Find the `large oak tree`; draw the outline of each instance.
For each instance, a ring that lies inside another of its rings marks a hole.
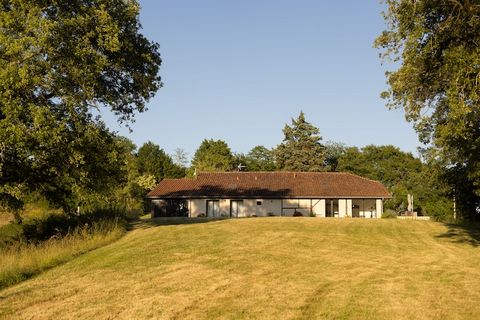
[[[388,28],[376,39],[376,46],[383,49],[383,56],[394,60],[399,66],[397,70],[387,73],[389,90],[382,95],[389,100],[389,107],[404,108],[407,120],[413,122],[421,140],[429,147],[430,160],[440,163],[447,173],[445,177],[452,183],[452,189],[462,189],[458,196],[462,197],[460,204],[471,204],[462,209],[469,215],[477,215],[480,207],[480,4],[478,0],[473,1],[439,0],[386,0],[387,9],[385,13]]]
[[[158,72],[161,61],[157,44],[148,40],[140,32],[138,1],[128,0],[75,0],[65,1],[1,0],[0,5],[0,205],[11,209],[21,207],[22,198],[30,190],[34,189],[42,193],[53,203],[61,206],[67,211],[71,211],[73,204],[66,200],[79,189],[96,191],[105,187],[106,181],[115,175],[118,160],[112,133],[105,127],[98,116],[102,110],[113,112],[120,121],[131,121],[136,112],[145,112],[145,104],[160,87],[161,83]]]

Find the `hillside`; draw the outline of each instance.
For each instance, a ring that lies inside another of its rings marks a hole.
[[[0,292],[0,318],[41,319],[81,318],[114,319],[174,318],[209,319],[213,318],[248,319],[309,318],[412,319],[477,318],[480,313],[480,268],[479,235],[460,228],[423,221],[294,218],[253,218],[190,224],[162,225],[155,221],[139,223],[135,228],[117,242],[83,255],[59,267],[54,268],[35,278]]]

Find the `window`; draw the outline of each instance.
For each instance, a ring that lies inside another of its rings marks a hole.
[[[256,202],[257,206],[258,206],[262,205],[262,201],[258,201]]]

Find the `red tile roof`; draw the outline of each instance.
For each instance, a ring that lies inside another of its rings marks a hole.
[[[330,172],[212,172],[198,174],[196,178],[190,179],[186,178],[180,179],[164,179],[146,196],[150,198],[301,198],[305,197],[312,198],[390,198],[391,196],[386,187],[379,182],[348,173]]]

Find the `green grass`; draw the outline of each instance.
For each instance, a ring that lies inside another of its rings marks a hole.
[[[89,252],[24,282],[0,291],[0,318],[35,319],[81,318],[86,319],[138,319],[153,318],[176,319],[389,319],[477,319],[480,312],[480,237],[475,229],[465,229],[433,222],[385,219],[257,218],[190,224],[177,223],[168,225],[158,220],[139,222],[135,229],[114,243]]]
[[[97,248],[109,243],[119,238],[124,232],[124,227],[119,224],[115,221],[103,221],[95,223],[91,228],[79,228],[71,232],[64,237],[58,239],[54,238],[38,244],[27,244],[19,241],[8,247],[0,247],[0,289],[22,281],[60,264],[70,260],[79,255]],[[3,231],[7,234],[8,228],[14,224],[5,226]]]

